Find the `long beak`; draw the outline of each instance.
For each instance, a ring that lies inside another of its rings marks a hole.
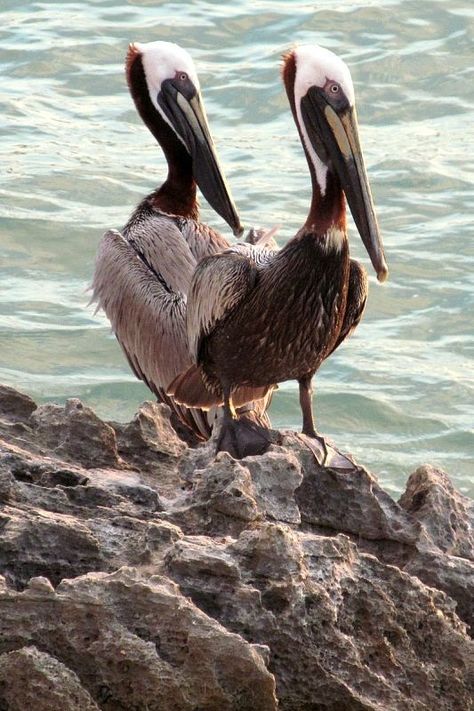
[[[316,87],[311,87],[302,101],[302,111],[309,137],[315,149],[326,162],[329,160],[339,178],[356,225],[380,283],[388,278],[388,271],[374,206],[359,139],[356,113],[353,107],[340,112],[335,112]]]
[[[221,168],[210,132],[204,108],[199,93],[195,93],[191,98],[187,98],[174,87],[164,82],[162,86],[163,99],[162,106],[174,128],[189,152],[192,159],[194,177],[201,191],[209,203],[228,224],[236,236],[240,236],[243,231],[238,214]]]

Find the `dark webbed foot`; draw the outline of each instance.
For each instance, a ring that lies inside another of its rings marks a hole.
[[[344,454],[337,450],[335,446],[332,442],[327,443],[325,439],[321,435],[309,436],[302,433],[297,436],[312,452],[318,466],[349,472],[354,470],[356,466],[350,455]]]
[[[325,466],[328,458],[328,454],[329,454],[325,438],[317,433],[313,428],[312,430],[308,431],[303,430],[301,438],[304,439],[305,444],[309,447],[315,456],[318,465]],[[317,448],[316,442],[320,445]],[[315,442],[311,441],[315,439]]]
[[[241,459],[247,456],[258,455],[264,454],[268,449],[271,443],[271,439],[269,431],[265,428],[258,425],[244,417],[237,419],[224,417],[220,433],[217,442],[217,452],[222,451],[226,451],[236,459]]]

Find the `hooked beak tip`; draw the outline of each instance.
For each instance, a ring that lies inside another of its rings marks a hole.
[[[233,228],[233,235],[238,238],[241,237],[244,231],[244,227],[239,223],[239,225]]]
[[[381,269],[378,271],[377,276],[378,281],[381,283],[385,282],[388,278],[389,272],[387,265],[384,263]]]

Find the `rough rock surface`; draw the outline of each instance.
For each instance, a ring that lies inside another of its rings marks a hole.
[[[192,450],[173,433],[166,406],[146,402],[130,424],[105,423],[79,401],[37,407],[31,399],[8,387],[0,388],[0,710],[77,711],[264,711],[277,708],[286,711],[465,711],[473,708],[474,646],[468,632],[474,624],[474,505],[454,489],[446,474],[426,465],[415,470],[398,504],[382,489],[373,475],[331,446],[324,467],[302,437],[288,433],[263,456],[236,461],[223,452],[214,458],[212,442]]]

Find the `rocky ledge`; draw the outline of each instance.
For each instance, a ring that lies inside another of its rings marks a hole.
[[[106,423],[75,398],[62,405],[37,405],[28,397],[4,386],[0,391],[0,707],[9,711],[238,711],[399,711],[465,711],[473,707],[474,646],[469,634],[474,622],[474,569],[473,504],[454,489],[446,473],[422,465],[410,477],[400,502],[395,502],[363,467],[330,448],[325,467],[300,437],[288,432],[264,456],[235,461],[223,452],[214,458],[212,443],[191,450],[173,433],[166,406],[146,402],[129,424]]]

